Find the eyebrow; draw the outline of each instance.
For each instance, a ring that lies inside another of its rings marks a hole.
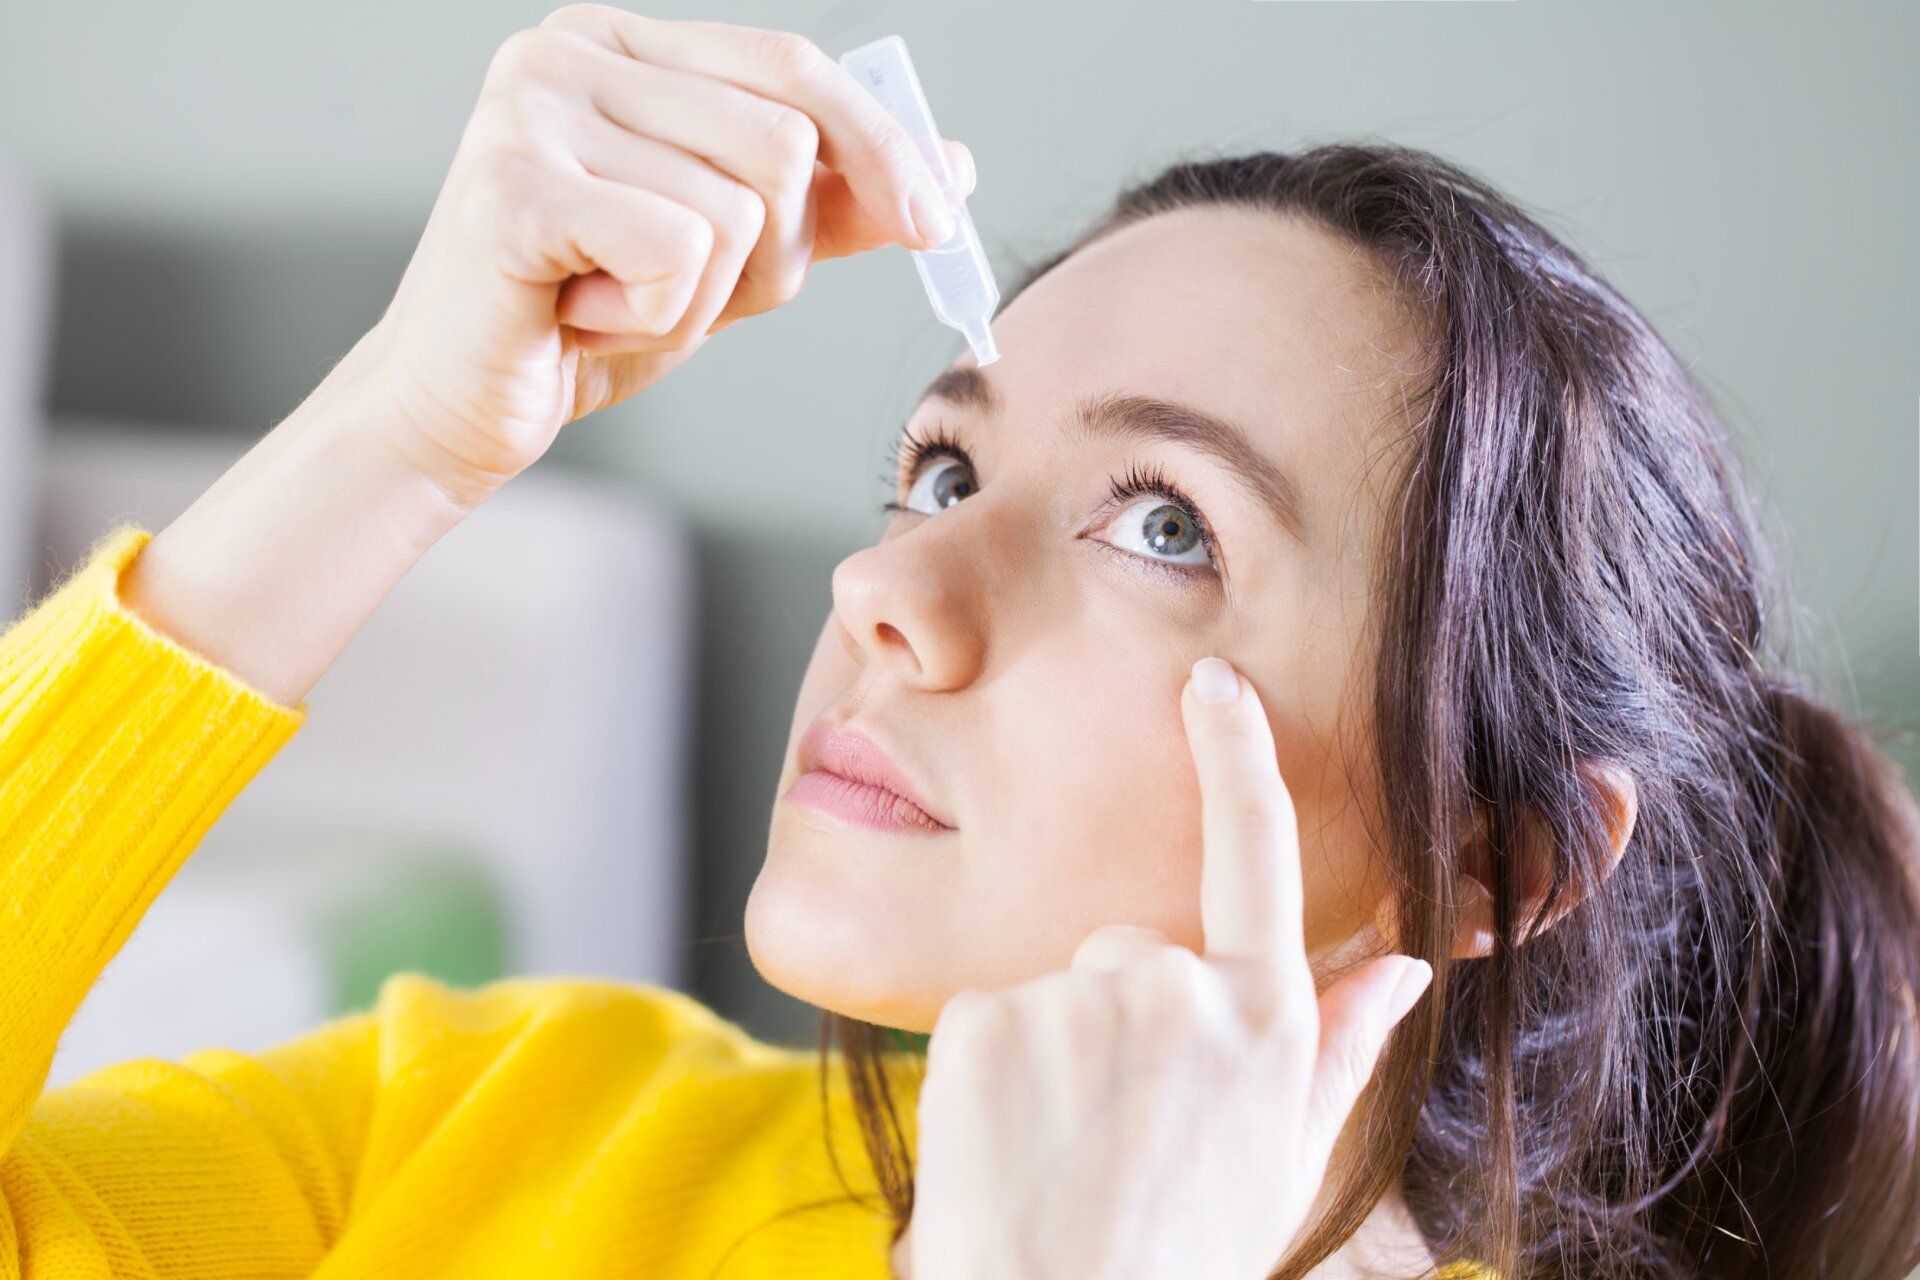
[[[1300,494],[1294,479],[1255,448],[1245,430],[1217,416],[1187,404],[1144,395],[1111,392],[1080,398],[1076,404],[1077,424],[1082,431],[1185,445],[1202,450],[1227,467],[1291,534],[1305,540]],[[936,399],[989,416],[999,413],[1003,403],[985,373],[974,366],[953,366],[933,378],[920,399]]]

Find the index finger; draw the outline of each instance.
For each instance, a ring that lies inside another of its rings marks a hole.
[[[902,127],[841,66],[811,42],[794,33],[713,22],[653,19],[605,5],[574,5],[548,20],[637,60],[720,79],[802,111],[818,126],[821,163],[845,176],[856,197],[874,220],[894,230],[900,241],[923,246],[941,242],[938,228],[922,224],[934,209],[945,211],[949,206],[931,164]]]
[[[1257,692],[1222,659],[1206,658],[1197,663],[1182,693],[1182,713],[1201,791],[1203,844],[1202,915],[1206,953],[1256,961],[1310,981],[1304,943],[1298,829],[1291,797],[1279,773],[1273,735]]]

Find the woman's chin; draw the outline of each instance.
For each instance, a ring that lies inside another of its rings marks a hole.
[[[938,902],[926,878],[931,868],[907,865],[911,852],[871,848],[899,839],[869,832],[836,832],[791,819],[777,807],[766,858],[750,892],[745,913],[745,937],[750,958],[763,979],[788,995],[846,1017],[912,1031],[930,1030],[952,977],[951,952],[942,958],[937,917],[930,919],[925,908]],[[875,869],[874,858],[902,864]]]

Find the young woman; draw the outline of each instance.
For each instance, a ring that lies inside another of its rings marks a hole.
[[[1004,360],[948,367],[909,420],[886,535],[836,570],[831,612],[800,693],[746,934],[767,978],[829,1011],[842,1051],[812,1057],[756,1043],[681,995],[582,980],[512,980],[467,993],[395,978],[374,1008],[268,1052],[135,1062],[42,1094],[47,1060],[71,1011],[210,822],[306,717],[308,689],[394,582],[444,531],[542,454],[564,422],[645,390],[725,325],[793,298],[813,260],[942,237],[944,199],[913,150],[823,54],[794,36],[569,8],[502,48],[394,304],[310,398],[165,531],[121,527],[0,642],[0,1276],[80,1277],[659,1276],[1167,1277],[1352,1276],[1897,1276],[1920,1258],[1920,913],[1914,805],[1883,755],[1768,663],[1766,576],[1711,408],[1665,344],[1574,254],[1483,184],[1429,156],[1385,146],[1330,146],[1181,165],[1126,193],[1106,218],[1030,278],[995,323]],[[925,1068],[888,1030],[932,1031]]]

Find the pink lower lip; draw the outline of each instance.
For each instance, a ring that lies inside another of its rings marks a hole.
[[[785,798],[798,805],[815,809],[857,826],[884,831],[940,831],[948,829],[905,798],[887,789],[821,770],[812,770],[801,775],[787,791]]]

